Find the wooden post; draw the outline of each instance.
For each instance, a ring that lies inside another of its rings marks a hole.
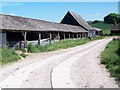
[[[88,33],[86,33],[86,38],[88,38]]]
[[[26,39],[27,31],[25,31],[24,34],[24,48],[28,47],[27,46],[27,40]]]
[[[60,40],[60,33],[58,31],[58,35],[56,36],[58,36],[58,40]]]
[[[79,35],[80,39],[81,37],[81,32]]]
[[[78,32],[77,34],[77,40],[78,38]]]
[[[73,39],[74,37],[74,32],[73,34]]]
[[[84,32],[84,34],[84,39],[86,36]]]
[[[86,32],[85,34],[85,39],[86,37]]]
[[[49,36],[50,40],[50,44],[51,44],[52,36],[51,31],[50,33],[50,38]]]
[[[63,35],[64,35],[64,40],[66,37],[65,36],[65,32]]]
[[[69,40],[70,38],[70,32],[69,34]]]
[[[19,42],[19,48],[21,48],[21,46],[22,42],[20,40]]]
[[[82,34],[82,38],[84,38],[83,32]]]
[[[38,43],[39,46],[40,44],[41,36],[41,32],[39,32]]]

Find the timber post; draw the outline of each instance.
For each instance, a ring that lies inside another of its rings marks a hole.
[[[70,38],[70,32],[69,34],[69,40]]]
[[[63,35],[64,37],[64,41],[66,37],[65,38],[65,33]]]
[[[58,31],[57,37],[58,35],[58,40],[60,40],[60,33]]]
[[[77,34],[77,40],[78,38],[78,32]]]
[[[82,39],[84,37],[82,32]]]
[[[73,39],[74,37],[74,32],[73,34]]]
[[[52,35],[50,31],[50,38],[49,36],[50,41],[49,45],[50,43],[51,45]]]
[[[23,33],[24,39],[24,48],[27,48],[27,39],[26,34],[27,36],[27,31],[24,31],[24,35]]]
[[[41,45],[40,41],[41,39],[41,32],[39,32],[39,33],[38,37],[39,35],[38,40],[38,45]]]

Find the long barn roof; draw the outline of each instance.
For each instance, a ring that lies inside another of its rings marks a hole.
[[[42,20],[35,19],[22,17],[18,16],[7,15],[1,14],[0,15],[0,29],[11,30],[20,30],[35,31],[52,31],[67,32],[75,32],[73,33],[78,32],[87,32],[86,30],[78,26],[69,25],[65,24],[56,23],[54,22],[50,22]]]

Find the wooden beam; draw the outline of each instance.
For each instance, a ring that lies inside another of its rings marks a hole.
[[[49,36],[50,42],[51,45],[52,35],[50,31],[50,33],[50,38]]]
[[[39,35],[38,40],[38,45],[42,44],[40,43],[41,37],[41,32],[37,33],[39,34],[38,37]]]
[[[27,31],[24,31],[24,48],[28,47],[27,46],[27,38],[26,40]]]

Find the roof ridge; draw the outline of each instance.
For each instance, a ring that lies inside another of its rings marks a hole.
[[[70,13],[72,16],[78,23],[80,25],[87,29],[83,24],[82,26],[82,23],[86,24],[88,27],[92,28],[80,15],[74,12],[70,11],[67,12]],[[80,17],[78,18],[82,20],[80,21],[84,21],[82,22],[81,22],[76,18]]]
[[[57,22],[48,21],[35,18],[32,18],[23,16],[19,16],[6,14],[0,14],[1,15],[13,17],[16,17],[21,18],[34,20],[46,22],[51,23],[55,23]],[[59,23],[58,22],[58,24],[59,24]]]

